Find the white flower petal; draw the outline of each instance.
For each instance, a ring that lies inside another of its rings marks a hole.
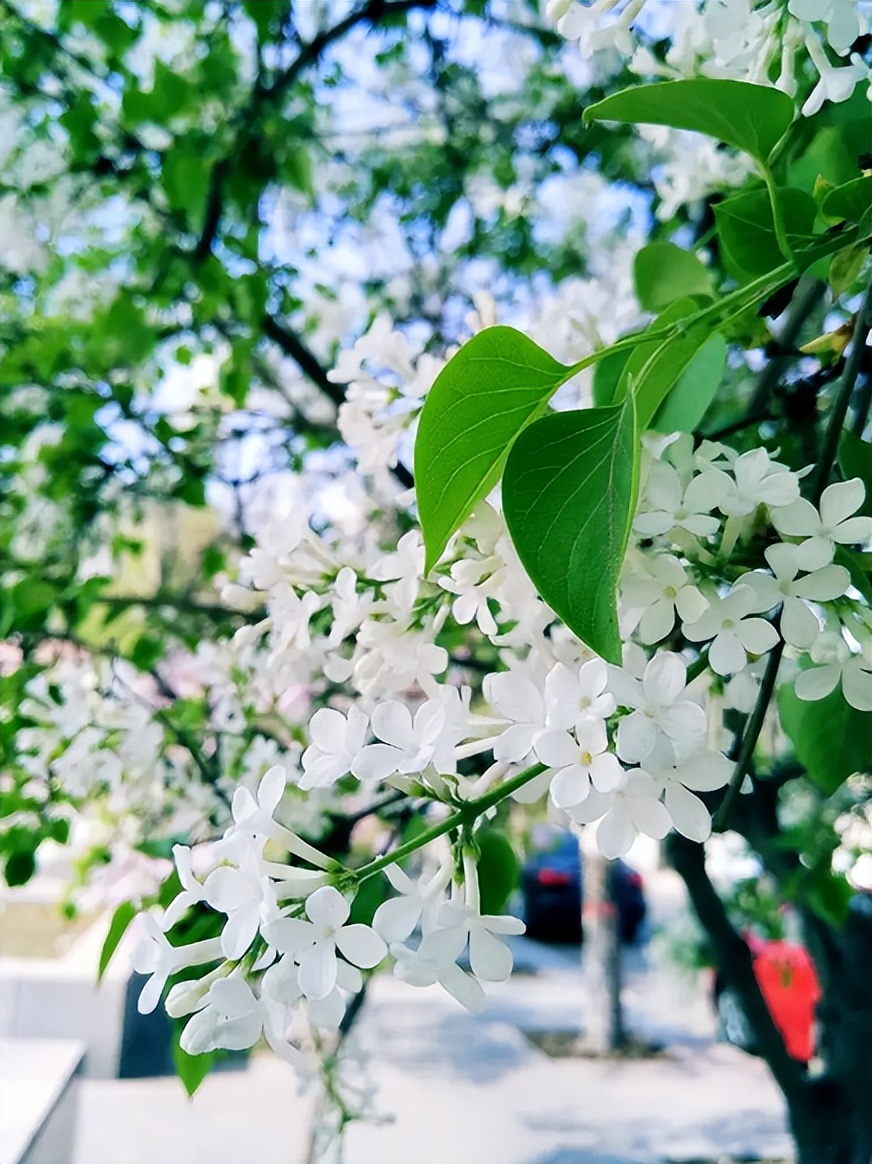
[[[420,919],[422,908],[421,900],[413,896],[403,896],[384,901],[377,909],[373,918],[373,928],[388,943],[401,942],[411,934]]]
[[[700,842],[705,841],[711,833],[711,817],[703,802],[679,784],[668,784],[665,794],[665,805],[678,832],[689,839]]]
[[[387,947],[382,938],[371,927],[358,923],[342,927],[336,934],[335,939],[337,948],[350,963],[365,969],[369,969],[377,965],[386,955]]]
[[[737,673],[743,669],[747,661],[745,651],[737,634],[733,631],[722,631],[711,644],[709,652],[709,664],[716,673],[722,675]]]
[[[820,667],[812,667],[800,672],[796,677],[795,686],[795,692],[798,698],[807,701],[816,701],[824,698],[835,689],[841,679],[841,668],[835,664],[828,664]]]
[[[743,620],[736,626],[736,632],[743,646],[749,653],[761,655],[772,649],[778,641],[778,633],[771,623],[761,618],[752,617]]]
[[[302,993],[308,998],[323,999],[334,989],[337,979],[337,966],[336,949],[332,940],[322,939],[301,954],[299,960],[298,980]]]
[[[625,811],[616,804],[603,818],[598,826],[596,834],[596,842],[603,855],[609,859],[615,859],[624,855],[630,848],[637,834],[634,825]]]
[[[831,484],[823,492],[819,506],[822,523],[825,527],[831,529],[843,522],[859,509],[865,497],[865,486],[861,478],[852,478],[847,481]]]
[[[306,912],[312,923],[318,928],[338,928],[343,925],[349,916],[350,910],[348,902],[336,888],[328,885],[318,889],[309,896],[306,901]]]
[[[595,757],[590,767],[590,779],[594,786],[599,792],[608,793],[619,787],[623,779],[623,770],[618,760],[613,754],[605,752]]]
[[[558,770],[551,782],[550,791],[551,799],[557,808],[570,808],[575,806],[585,799],[590,790],[590,780],[588,774],[577,765]]]
[[[469,940],[469,953],[470,967],[477,978],[489,981],[504,981],[511,976],[513,961],[512,953],[507,944],[482,926],[478,925],[471,930]]]

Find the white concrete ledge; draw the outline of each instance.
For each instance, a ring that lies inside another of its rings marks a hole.
[[[74,1040],[44,1039],[4,1039],[0,1040],[0,1160],[5,1164],[67,1164],[72,1158],[75,1129],[76,1099],[76,1076],[85,1053],[84,1043]]]

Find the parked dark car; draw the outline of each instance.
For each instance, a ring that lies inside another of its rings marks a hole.
[[[578,943],[582,941],[583,877],[581,857],[577,838],[571,833],[556,831],[527,859],[522,872],[522,889],[527,934],[532,938],[548,942]],[[646,914],[646,906],[641,875],[620,859],[612,862],[613,893],[617,909],[619,934],[622,942],[633,943]]]

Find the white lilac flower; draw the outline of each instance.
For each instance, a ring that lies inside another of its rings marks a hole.
[[[457,596],[452,604],[452,614],[456,622],[465,625],[475,620],[482,633],[490,637],[498,633],[498,626],[489,605],[491,599],[499,600],[504,564],[498,554],[482,559],[465,559],[454,563],[450,569],[450,578],[439,577],[438,582],[443,589]]]
[[[364,746],[353,762],[352,773],[364,780],[381,780],[396,773],[415,774],[422,772],[432,763],[440,773],[453,773],[456,768],[454,749],[459,737],[449,729],[447,705],[438,700],[427,700],[417,709],[414,718],[406,705],[397,701],[388,701],[377,706],[371,717],[372,732],[382,742]]]
[[[162,917],[162,927],[165,932],[171,929],[190,906],[205,900],[205,885],[196,875],[193,868],[194,851],[188,846],[173,845],[172,853],[182,890],[167,907]],[[214,846],[198,846],[198,852],[208,848],[217,854]]]
[[[371,927],[358,923],[346,925],[351,910],[346,899],[332,886],[324,886],[307,897],[305,908],[308,919],[285,917],[272,921],[266,928],[266,940],[282,953],[291,955],[299,965],[299,983],[302,993],[308,998],[317,1000],[325,998],[337,984],[338,966],[337,949],[351,964],[367,969],[376,966],[386,954],[387,946]]]
[[[713,791],[729,783],[734,765],[722,753],[705,750],[696,753],[677,764],[671,747],[657,747],[646,762],[646,770],[662,791],[665,806],[677,831],[692,840],[703,842],[711,833],[711,816],[704,803],[693,793]]]
[[[578,726],[587,719],[604,720],[614,712],[616,705],[614,696],[607,689],[609,674],[607,665],[601,659],[589,659],[578,668],[570,668],[561,663],[556,664],[546,677],[545,688],[548,726],[557,729],[564,729]]]
[[[330,598],[333,615],[332,625],[328,639],[329,646],[335,648],[349,635],[357,629],[370,613],[374,601],[372,595],[366,591],[362,593],[357,593],[357,576],[351,568],[346,566],[340,570],[333,584]]]
[[[788,10],[793,17],[806,22],[824,22],[827,26],[827,39],[830,45],[840,56],[844,56],[865,29],[865,25],[855,0],[788,0]]]
[[[452,902],[442,906],[437,917],[437,927],[424,936],[419,949],[425,959],[432,956],[445,963],[456,961],[468,943],[470,968],[477,979],[484,981],[504,981],[511,976],[513,959],[511,950],[503,939],[507,936],[521,934],[526,930],[523,922],[511,916],[481,915],[475,907]]]
[[[672,631],[677,616],[679,620],[691,622],[700,617],[708,603],[696,586],[690,583],[684,569],[676,558],[667,554],[660,554],[646,562],[647,574],[632,573],[621,583],[621,595],[624,605],[631,610],[643,611],[638,624],[638,634],[643,643],[652,644],[662,640]]]
[[[550,786],[551,798],[557,808],[570,808],[581,802],[589,793],[592,786],[601,792],[609,792],[622,781],[622,770],[617,758],[608,751],[608,739],[604,724],[599,719],[587,719],[580,722],[575,729],[575,737],[564,731],[548,731],[537,739],[535,749],[539,760],[555,771]]]
[[[761,655],[772,649],[778,641],[778,633],[769,621],[751,615],[760,609],[761,600],[751,586],[739,585],[724,596],[712,596],[709,607],[695,623],[683,625],[682,630],[686,638],[693,642],[711,641],[709,649],[709,664],[716,673],[723,676],[737,673],[745,667],[748,654]]]
[[[374,579],[392,583],[391,594],[401,609],[410,610],[416,600],[423,574],[424,558],[424,549],[421,533],[417,530],[412,530],[399,539],[395,553],[384,555],[369,568],[368,575]]]
[[[752,514],[761,505],[776,509],[790,505],[799,498],[799,480],[797,475],[778,462],[772,460],[765,449],[757,448],[742,454],[735,459],[729,473],[716,469],[709,470],[700,476],[700,486],[713,500],[713,504],[729,517],[742,517]]]
[[[819,111],[825,101],[840,103],[850,99],[857,84],[868,80],[871,70],[858,53],[850,54],[850,64],[835,66],[831,63],[818,36],[810,31],[804,38],[807,51],[819,75],[819,80],[803,105],[801,112],[805,116],[812,116]]]
[[[512,723],[493,741],[493,754],[496,761],[514,762],[523,760],[529,754],[538,735],[546,728],[546,715],[543,697],[538,687],[531,679],[517,671],[487,674],[483,682],[483,690],[486,700]]]
[[[447,670],[448,654],[446,650],[432,641],[432,632],[415,630],[403,621],[373,619],[365,620],[358,633],[355,658],[352,669],[353,682],[361,693],[371,697],[402,692],[416,683],[432,698],[438,692],[438,685],[432,677]]]
[[[775,527],[781,535],[805,539],[797,546],[797,566],[803,570],[816,570],[832,562],[837,545],[863,544],[872,539],[872,518],[864,516],[853,516],[863,503],[866,487],[858,477],[844,482],[834,483],[823,491],[818,510],[807,500],[801,498],[788,507],[775,512],[772,518]]]
[[[305,591],[301,598],[287,581],[283,580],[271,588],[267,602],[271,626],[270,643],[274,652],[307,650],[311,643],[309,628],[309,622],[312,616],[321,606],[321,597],[312,591]]]
[[[446,958],[444,950],[431,947],[426,947],[413,950],[396,942],[389,949],[395,960],[394,975],[411,986],[425,987],[439,984],[469,1011],[476,1012],[482,1010],[486,1004],[486,997],[480,982],[472,975],[463,970],[453,958]]]
[[[336,986],[322,999],[306,998],[306,1013],[310,1022],[317,1027],[327,1030],[337,1030],[347,1009],[344,992],[351,994],[359,993],[363,986],[363,979],[359,969],[342,960],[337,960],[337,973]],[[262,998],[280,1003],[287,1008],[305,997],[299,981],[299,967],[291,955],[284,955],[267,969],[262,981]]]
[[[154,916],[147,913],[139,915],[137,923],[140,930],[140,940],[132,953],[132,966],[138,973],[150,975],[138,998],[138,1012],[145,1014],[154,1010],[158,1003],[169,976],[184,968],[221,960],[222,952],[220,938],[208,939],[184,946],[171,946]]]
[[[595,793],[570,811],[571,818],[578,823],[591,823],[599,819],[595,841],[603,855],[610,859],[623,856],[640,833],[655,839],[662,839],[673,825],[669,812],[660,801],[661,786],[646,771],[637,768],[626,772],[623,785],[608,795]]]
[[[799,672],[795,682],[795,693],[801,700],[814,701],[825,698],[841,684],[843,696],[850,705],[859,711],[872,711],[872,639],[863,639],[860,653],[852,654],[842,635],[832,632],[824,632],[816,640],[809,651],[814,666]]]
[[[389,944],[404,941],[420,922],[425,933],[435,927],[435,916],[441,904],[442,895],[450,880],[452,871],[451,863],[445,862],[431,878],[412,880],[398,865],[390,865],[385,870],[386,876],[399,895],[383,901],[376,910],[372,924],[376,932]]]
[[[185,1026],[180,1038],[180,1047],[189,1054],[196,1055],[222,1048],[240,1050],[251,1047],[258,1041],[263,1029],[263,1007],[243,977],[235,975],[214,982],[202,1000],[201,1007]]]
[[[774,577],[756,571],[742,575],[741,584],[752,587],[761,602],[757,609],[768,610],[781,603],[782,607],[779,625],[781,635],[787,643],[799,649],[808,648],[821,629],[818,620],[804,600],[816,602],[832,601],[845,593],[850,584],[850,574],[844,567],[832,565],[826,566],[798,579],[798,547],[784,544],[768,546],[764,553]]]
[[[698,537],[709,537],[718,531],[720,521],[710,514],[715,502],[705,480],[706,474],[695,476],[684,488],[677,470],[664,462],[656,462],[652,465],[645,487],[643,504],[634,519],[633,530],[642,537],[652,537],[667,533],[677,527],[685,530]]]
[[[699,705],[688,699],[683,699],[686,683],[686,666],[680,657],[670,652],[660,651],[648,662],[640,680],[623,668],[612,667],[610,674],[610,685],[619,705],[633,709],[630,715],[619,722],[616,740],[617,754],[627,763],[643,762],[651,752],[661,734],[668,738],[680,757],[698,750],[705,738],[707,726],[705,713]]]
[[[299,782],[299,787],[304,790],[320,787],[329,787],[351,771],[352,765],[363,747],[368,727],[368,717],[353,705],[349,710],[347,717],[337,710],[330,708],[322,708],[315,712],[309,724],[309,737],[312,742],[302,755],[303,774]]]
[[[221,933],[221,949],[226,959],[237,960],[249,949],[260,927],[279,914],[274,883],[261,869],[259,861],[253,853],[243,858],[238,865],[225,864],[212,871],[204,882],[204,899],[214,909],[227,915],[228,919]]]

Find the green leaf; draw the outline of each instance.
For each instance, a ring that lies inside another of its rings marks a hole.
[[[688,296],[698,295],[714,298],[713,274],[693,253],[668,242],[655,242],[641,249],[635,256],[633,274],[636,295],[642,307],[647,311],[658,312],[675,301]]]
[[[847,247],[835,254],[830,262],[827,277],[834,295],[839,297],[851,291],[858,279],[869,253],[868,243]]]
[[[188,1096],[193,1097],[213,1066],[216,1058],[216,1052],[209,1052],[198,1055],[190,1055],[181,1048],[177,1040],[182,1028],[182,1024],[174,1024],[175,1030],[173,1041],[173,1059],[176,1072],[185,1089]]]
[[[498,914],[502,913],[511,894],[519,884],[521,864],[517,854],[509,839],[503,831],[492,828],[484,828],[475,834],[475,840],[479,850],[478,868],[480,888],[481,914]]]
[[[769,194],[764,188],[735,195],[716,205],[714,211],[722,253],[729,272],[740,282],[748,282],[781,266],[784,259],[777,242]],[[799,250],[814,242],[813,229],[817,208],[813,198],[803,191],[786,188],[779,190],[778,196],[788,242]]]
[[[102,981],[105,972],[121,940],[138,912],[135,906],[129,902],[122,902],[114,911],[107,934],[100,952],[97,977],[98,983]]]
[[[859,711],[848,704],[842,695],[840,687],[822,700],[805,701],[798,698],[791,684],[785,684],[778,690],[778,706],[782,728],[792,743],[798,761],[807,771],[810,779],[827,795],[832,795],[853,773],[869,771],[870,766],[869,740],[872,736],[872,713]]]
[[[629,348],[611,353],[598,361],[594,368],[592,393],[595,406],[599,407],[613,403],[625,369],[634,349]]]
[[[619,664],[622,656],[616,609],[616,589],[636,500],[638,485],[638,454],[633,400],[630,396],[620,405],[554,414],[536,421],[517,438],[508,456],[503,481],[503,505],[509,531],[524,566],[545,601],[580,639],[604,659]]]
[[[864,218],[869,216],[872,205],[872,175],[863,175],[828,192],[821,205],[821,213],[827,218],[859,223]]]
[[[421,416],[415,446],[415,479],[419,511],[426,549],[426,570],[438,560],[449,539],[477,504],[496,484],[510,445],[524,428],[541,415],[553,393],[572,373],[519,331],[499,325],[480,332],[461,348],[438,376],[427,397]]]
[[[385,878],[371,877],[359,886],[351,906],[349,922],[355,924],[360,923],[371,926],[374,915],[379,906],[390,896],[389,885]]]
[[[8,887],[14,887],[26,884],[34,874],[36,868],[35,853],[32,849],[13,851],[6,860],[4,868],[4,877]]]
[[[162,171],[162,182],[172,209],[186,213],[194,228],[199,228],[209,186],[209,173],[206,162],[201,152],[184,143],[177,143],[164,155]]]
[[[644,332],[626,364],[614,400],[619,403],[629,391],[635,396],[637,425],[640,432],[649,427],[653,418],[677,382],[711,334],[708,325],[693,327],[689,326],[687,330],[668,339],[646,339]],[[694,299],[686,298],[669,305],[653,322],[647,330],[655,334],[693,314],[697,309]]]
[[[872,555],[849,550],[843,546],[836,546],[835,553],[835,563],[844,567],[849,571],[852,585],[862,594],[868,604],[872,605]]]
[[[733,80],[699,78],[633,86],[588,107],[584,112],[584,121],[599,120],[638,124],[655,124],[699,132],[736,147],[764,163],[793,121],[794,107],[791,97],[769,85],[756,85]]]
[[[849,480],[856,477],[862,480],[866,490],[863,505],[858,512],[866,516],[872,516],[872,445],[849,430],[842,432],[838,453],[839,466],[845,480]]]
[[[708,338],[692,357],[675,385],[668,394],[652,420],[650,427],[657,431],[667,433],[676,431],[691,432],[697,429],[714,398],[723,377],[728,346],[721,334],[715,333]]]

